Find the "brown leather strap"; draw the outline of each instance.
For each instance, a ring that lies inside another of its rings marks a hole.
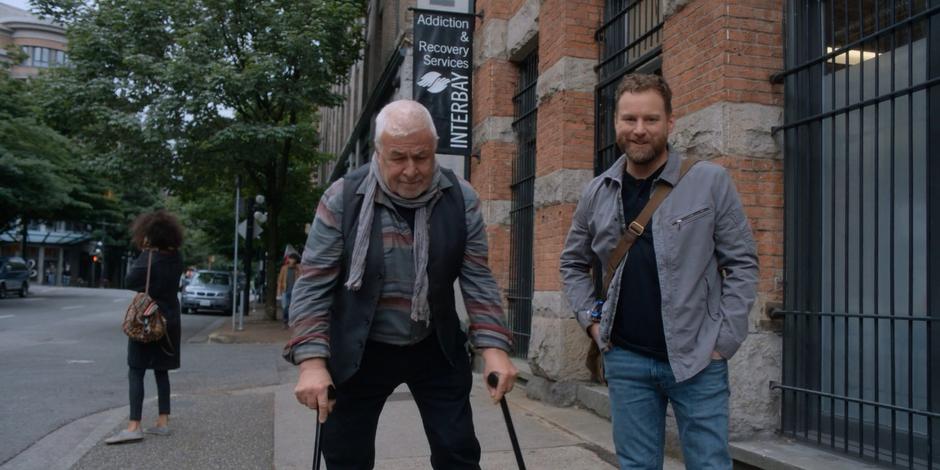
[[[599,294],[605,298],[616,269],[622,261],[637,238],[641,236],[653,214],[674,187],[661,181],[656,186],[649,200],[635,220],[631,222],[609,258],[606,266],[603,287],[603,292]],[[693,159],[682,160],[676,186],[685,175],[699,160]]]
[[[149,249],[148,250],[149,253],[148,258],[147,273],[146,277],[145,290],[144,292],[149,295],[149,285],[151,269],[151,266],[153,250]]]

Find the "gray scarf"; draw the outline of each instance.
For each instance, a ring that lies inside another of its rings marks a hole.
[[[422,321],[429,325],[430,320],[428,298],[428,284],[427,267],[429,252],[428,218],[431,209],[441,194],[440,185],[442,175],[439,165],[435,164],[434,173],[430,187],[426,192],[414,199],[401,198],[390,190],[380,173],[377,161],[377,155],[373,155],[369,172],[362,184],[367,188],[359,215],[357,231],[350,266],[350,273],[345,286],[352,291],[357,291],[361,288],[366,256],[368,250],[375,209],[375,202],[378,187],[394,204],[407,208],[416,209],[415,214],[413,253],[415,280],[412,302],[411,320]]]

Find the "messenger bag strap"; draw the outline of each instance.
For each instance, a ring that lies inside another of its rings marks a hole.
[[[654,212],[668,195],[674,187],[660,181],[656,186],[649,200],[635,220],[629,224],[626,231],[611,254],[606,265],[605,275],[601,297],[605,299],[614,274],[617,268],[622,261],[637,238],[642,235]],[[684,176],[699,160],[695,159],[687,159],[682,161],[676,186]]]
[[[151,266],[153,250],[148,248],[148,258],[147,271],[145,287],[145,293],[149,296],[149,285],[151,270]]]

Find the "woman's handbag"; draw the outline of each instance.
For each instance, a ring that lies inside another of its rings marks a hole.
[[[166,332],[166,321],[154,299],[149,296],[149,283],[153,250],[149,250],[145,291],[136,294],[127,309],[122,326],[125,334],[131,339],[138,342],[147,343],[158,341],[164,337]]]

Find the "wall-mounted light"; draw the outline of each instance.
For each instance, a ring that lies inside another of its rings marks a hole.
[[[870,60],[880,55],[880,53],[855,49],[850,49],[828,60],[828,62],[843,65],[856,65],[864,61]],[[828,55],[841,48],[835,47],[827,46],[827,53]]]

